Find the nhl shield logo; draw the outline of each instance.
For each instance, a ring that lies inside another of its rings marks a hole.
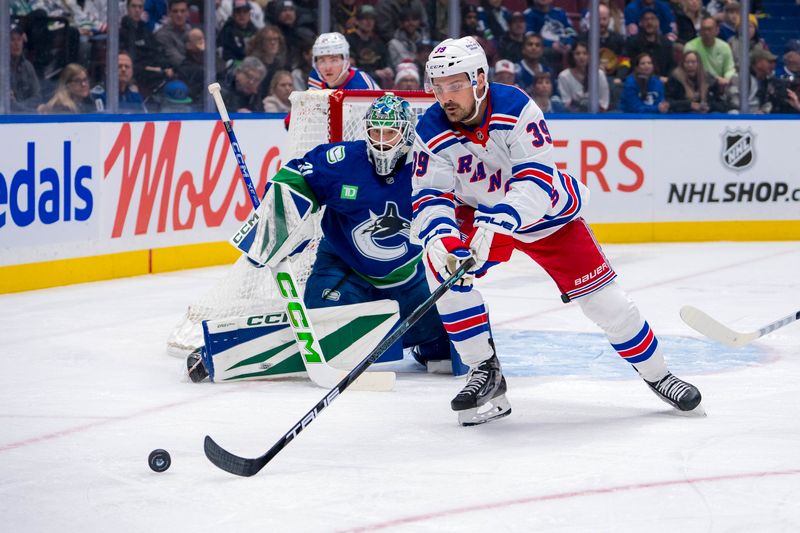
[[[726,130],[723,136],[722,149],[722,162],[729,168],[736,171],[740,171],[750,167],[753,163],[755,158],[754,143],[755,135],[749,130]]]

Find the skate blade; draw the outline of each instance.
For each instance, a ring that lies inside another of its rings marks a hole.
[[[478,425],[507,416],[511,413],[511,406],[503,394],[478,407],[473,409],[469,409],[458,412],[458,421],[461,426],[469,427]]]
[[[708,415],[701,402],[697,407],[689,411],[683,411],[675,408],[671,414],[684,417],[693,418],[703,418],[708,416]]]

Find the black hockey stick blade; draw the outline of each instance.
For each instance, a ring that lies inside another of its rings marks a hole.
[[[210,436],[206,436],[204,442],[204,450],[207,457],[215,466],[230,473],[248,478],[256,474],[302,431],[328,406],[411,327],[430,310],[443,295],[469,270],[475,266],[475,259],[470,257],[422,303],[407,317],[395,327],[385,338],[309,411],[278,441],[264,454],[255,458],[245,458],[237,456],[220,447]]]
[[[245,477],[249,477],[254,475],[264,467],[268,461],[265,455],[254,459],[243,458],[235,455],[227,451],[218,445],[210,436],[206,436],[204,442],[204,450],[207,457],[214,465],[230,473]]]

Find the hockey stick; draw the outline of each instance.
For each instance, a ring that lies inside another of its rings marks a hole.
[[[303,361],[309,377],[313,383],[323,388],[332,388],[347,373],[329,366],[320,347],[318,338],[308,317],[308,313],[294,279],[288,259],[284,259],[271,270],[280,294],[286,303],[286,311]],[[213,97],[248,191],[254,209],[258,209],[260,202],[248,170],[240,147],[233,130],[227,110],[221,95],[221,87],[217,82],[208,86],[208,90]],[[393,389],[396,377],[393,372],[372,372],[363,376],[354,385],[354,389],[378,391],[388,391]]]
[[[474,258],[469,258],[422,303],[404,320],[395,326],[392,332],[361,361],[281,438],[264,454],[256,458],[245,458],[234,455],[221,447],[209,436],[205,436],[204,447],[205,453],[209,460],[218,467],[233,474],[246,477],[252,476],[257,473],[300,433],[354,381],[428,311],[433,307],[436,303],[475,263]]]
[[[769,333],[800,319],[800,311],[796,312],[764,326],[755,331],[749,332],[738,332],[719,322],[704,312],[694,307],[686,305],[681,308],[680,315],[683,321],[695,330],[709,338],[732,347],[741,347]]]

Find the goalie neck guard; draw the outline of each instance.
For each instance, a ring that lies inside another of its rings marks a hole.
[[[400,160],[409,152],[414,141],[415,115],[407,101],[395,95],[387,94],[374,101],[367,111],[365,118],[368,156],[375,169],[376,173],[381,176],[390,176]]]
[[[468,76],[475,102],[475,113],[467,121],[473,120],[477,116],[482,102],[488,94],[488,83],[486,83],[482,96],[478,97],[478,73],[483,70],[484,76],[488,76],[488,62],[485,52],[481,46],[474,38],[468,36],[457,39],[447,39],[441,42],[430,54],[425,66],[425,92],[434,93],[434,79],[464,73]],[[443,104],[437,95],[437,100],[442,106]]]

